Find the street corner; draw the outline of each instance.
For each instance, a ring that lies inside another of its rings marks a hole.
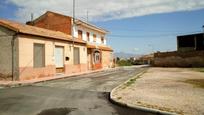
[[[146,111],[150,111],[154,113],[167,114],[190,114],[203,115],[203,103],[203,88],[202,84],[204,73],[199,69],[173,68],[163,68],[155,67],[153,68],[149,68],[146,72],[139,75],[130,79],[122,84],[111,91],[110,97],[111,101],[117,104],[128,107]]]

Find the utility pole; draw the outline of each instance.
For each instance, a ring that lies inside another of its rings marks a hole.
[[[74,37],[75,23],[75,0],[73,0],[73,12],[72,16],[73,14],[72,21],[72,35],[73,47],[73,51],[74,49]]]
[[[202,27],[203,31],[203,36],[204,34],[204,24]]]

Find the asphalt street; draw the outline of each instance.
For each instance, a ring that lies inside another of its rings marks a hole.
[[[106,71],[78,76],[69,78],[50,81],[34,84],[30,86],[25,86],[21,87],[0,89],[0,115],[155,115],[155,113],[151,113],[146,111],[137,110],[121,106],[114,104],[109,101],[109,95],[111,90],[128,79],[132,77],[145,70],[147,68],[125,68],[112,71]]]

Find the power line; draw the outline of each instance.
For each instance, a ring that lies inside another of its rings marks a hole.
[[[183,35],[191,33],[197,33],[202,31],[194,31],[192,32],[184,32],[186,33],[182,32],[184,33],[180,32],[174,33],[169,33],[157,34],[153,34],[139,35],[128,35],[116,34],[112,34],[108,35],[109,37],[116,38],[126,37],[127,38],[128,37],[129,38],[144,37],[163,37],[172,36],[176,36]]]

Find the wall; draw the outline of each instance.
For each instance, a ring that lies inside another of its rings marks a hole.
[[[154,64],[153,64],[154,66],[167,67],[204,67],[204,51],[193,51],[191,52],[171,52],[159,53],[155,53],[154,56]]]
[[[35,21],[34,26],[35,26],[48,29],[58,31],[64,32],[65,33],[71,35],[71,22],[72,22],[70,17],[61,15],[59,14],[52,13],[48,12],[47,14],[43,15],[38,19]]]
[[[90,33],[89,37],[90,35],[90,41],[87,42],[91,42],[90,43],[102,44],[101,40],[101,36],[104,36],[104,45],[106,45],[106,41],[105,34],[99,32],[91,29],[89,29],[86,27],[84,27],[79,25],[76,27],[74,27],[73,31],[74,29],[74,36],[78,38],[78,30],[82,30],[83,34],[82,35],[83,40],[86,41],[87,41],[87,39],[86,32],[89,32]],[[96,42],[93,41],[93,34],[96,34]]]
[[[19,39],[19,61],[20,75],[20,79],[22,80],[26,79],[30,79],[48,76],[52,76],[56,74],[54,50],[55,46],[60,46],[64,47],[64,65],[65,69],[64,73],[67,74],[73,73],[76,72],[82,72],[88,70],[84,67],[88,67],[86,66],[87,60],[87,50],[85,46],[86,45],[75,44],[75,47],[79,47],[80,49],[80,62],[82,62],[78,65],[73,65],[73,52],[72,43],[70,42],[62,41],[51,39],[47,39],[39,37],[29,36],[21,35]],[[38,43],[45,44],[45,67],[39,68],[33,68],[33,45],[34,43]],[[71,59],[67,61],[66,62],[65,57],[69,57]]]
[[[12,47],[11,43],[13,38],[14,32],[10,30],[0,26],[0,80],[11,80],[12,78]],[[14,59],[14,74],[17,75],[18,75],[17,66],[18,66],[17,55],[18,55],[16,50],[18,49],[17,46],[18,48],[17,42],[18,44],[18,39],[15,39],[14,44],[14,49],[15,49],[13,53]],[[17,76],[13,76],[15,80],[16,78],[17,80]]]
[[[112,67],[112,61],[113,63],[112,59],[113,61],[113,56],[112,52],[108,51],[102,51],[102,64],[103,68],[108,68]]]

